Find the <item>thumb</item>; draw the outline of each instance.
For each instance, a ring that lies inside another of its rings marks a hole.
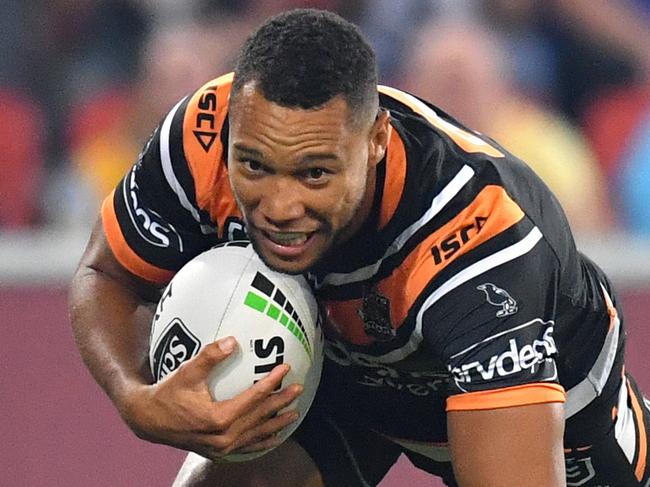
[[[208,344],[193,358],[187,364],[191,365],[192,375],[196,374],[195,379],[200,380],[205,379],[216,365],[224,360],[233,353],[237,346],[237,342],[234,337],[229,336]]]

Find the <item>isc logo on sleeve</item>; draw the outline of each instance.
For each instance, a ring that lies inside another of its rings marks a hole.
[[[208,153],[217,137],[218,132],[215,128],[215,117],[214,113],[217,109],[217,86],[212,86],[207,88],[205,93],[201,97],[197,105],[199,110],[196,117],[195,122],[196,128],[193,133],[203,150]]]

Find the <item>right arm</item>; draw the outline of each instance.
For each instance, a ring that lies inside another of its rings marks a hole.
[[[148,345],[152,313],[160,293],[157,287],[130,273],[115,258],[107,242],[101,224],[97,224],[72,281],[69,300],[72,328],[81,356],[99,385],[104,389],[125,421],[138,437],[151,441],[194,451],[213,460],[234,451],[241,453],[275,447],[274,434],[294,420],[292,413],[284,413],[275,417],[275,413],[292,402],[301,392],[300,386],[290,386],[275,394],[271,394],[288,371],[287,366],[278,366],[264,379],[231,400],[216,402],[210,396],[207,385],[207,378],[212,368],[233,352],[226,339],[206,346],[201,352],[159,383],[154,384],[148,365]]]
[[[205,96],[214,96],[214,87],[209,84],[172,109],[146,145],[137,162],[103,204],[101,222],[96,225],[72,282],[70,296],[70,315],[75,338],[84,361],[99,384],[106,392],[129,427],[141,438],[193,451],[212,459],[234,452],[242,453],[269,448],[277,441],[273,435],[293,420],[292,413],[275,414],[294,400],[300,394],[301,386],[293,385],[271,395],[287,372],[286,365],[278,366],[266,377],[233,399],[217,402],[212,399],[207,386],[209,372],[231,353],[224,340],[206,346],[197,354],[156,384],[148,367],[149,337],[154,307],[159,298],[159,290],[184,263],[216,243],[216,234],[204,228],[214,224],[198,202],[197,187],[204,193],[222,191],[200,182],[212,179],[226,181],[219,162],[222,149],[217,139],[206,153],[192,132]],[[219,95],[216,99],[227,100],[226,96]]]

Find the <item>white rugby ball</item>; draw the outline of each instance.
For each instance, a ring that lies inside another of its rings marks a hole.
[[[247,389],[281,363],[291,364],[290,372],[283,379],[282,388],[297,382],[304,386],[304,391],[289,408],[300,412],[299,420],[284,428],[278,435],[284,441],[296,429],[311,405],[317,389],[323,364],[323,338],[317,304],[304,277],[284,274],[273,271],[264,264],[248,242],[236,241],[220,245],[199,255],[187,263],[174,277],[165,290],[159,303],[152,324],[149,355],[151,369],[155,380],[160,381],[185,361],[196,355],[202,347],[222,337],[234,336],[240,345],[231,356],[216,366],[209,378],[209,390],[216,401],[231,398]],[[247,454],[231,454],[224,458],[230,461],[244,461],[262,455],[267,451]]]

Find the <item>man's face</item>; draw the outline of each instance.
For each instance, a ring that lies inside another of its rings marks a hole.
[[[335,245],[349,238],[362,224],[369,212],[374,192],[375,165],[383,157],[387,136],[387,116],[374,123],[353,123],[347,104],[342,97],[335,97],[316,111],[282,107],[269,101],[250,82],[238,92],[230,112],[229,154],[228,158],[230,183],[245,220],[250,239],[259,255],[270,268],[287,273],[301,273],[310,268]]]

